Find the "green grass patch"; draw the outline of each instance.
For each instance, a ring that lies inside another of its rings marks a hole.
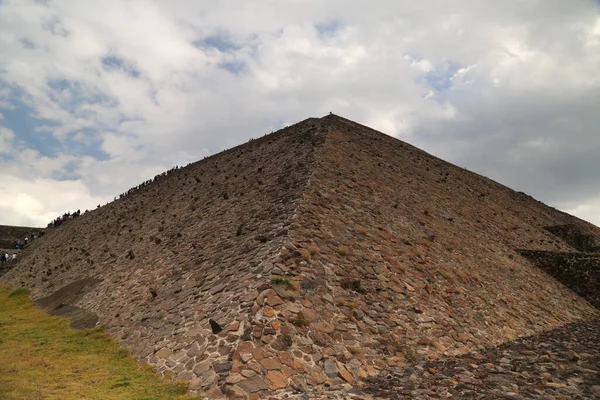
[[[8,294],[9,299],[10,298],[18,296],[22,296],[30,294],[28,293],[30,292],[26,289],[24,288],[20,288],[12,291]]]
[[[67,400],[92,399],[133,399],[158,400],[175,399],[179,400],[195,398],[187,394],[187,383],[162,380],[150,366],[139,366],[127,350],[122,348],[105,333],[101,327],[79,331],[71,330],[67,319],[50,316],[34,307],[25,289],[9,290],[0,286],[0,399],[7,400],[53,399]]]

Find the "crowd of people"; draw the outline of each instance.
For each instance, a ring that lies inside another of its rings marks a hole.
[[[125,192],[121,194],[120,193],[119,199],[121,199],[147,186],[154,182],[155,182],[165,177],[170,173],[183,167],[176,166],[160,174],[154,175],[156,176],[152,179],[147,180],[138,185],[131,188]],[[115,202],[117,200],[116,196],[115,198]]]
[[[17,254],[15,253],[12,254],[12,256],[7,253],[3,253],[5,254],[0,255],[0,264],[3,266],[9,263],[10,262],[12,262],[12,264],[16,264],[17,262]]]
[[[124,193],[120,194],[119,199],[121,199],[165,177],[169,174],[176,170],[183,168],[176,165],[176,166],[160,174],[155,175],[154,178],[143,182],[139,185],[133,187]],[[48,225],[49,228],[56,228],[67,222],[80,216],[82,211],[78,210],[75,212],[67,212],[53,220]],[[100,209],[100,204],[96,207]],[[115,196],[115,202],[117,199]]]
[[[58,217],[48,224],[48,227],[53,227],[55,228],[59,226],[68,221],[78,217],[81,215],[81,211],[78,209],[77,211],[72,213],[70,212],[65,213],[61,216]]]
[[[28,236],[25,236],[23,240],[19,239],[16,239],[13,243],[13,248],[18,249],[22,249],[32,241],[36,240],[37,238],[41,237],[45,234],[45,230],[44,229],[40,230],[40,231],[32,233]]]

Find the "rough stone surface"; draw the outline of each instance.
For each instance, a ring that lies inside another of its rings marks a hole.
[[[519,339],[515,341],[462,356],[438,361],[427,361],[401,369],[389,370],[377,377],[368,378],[362,389],[377,398],[396,399],[414,398],[425,399],[451,398],[468,399],[589,399],[600,398],[597,388],[600,380],[600,319],[563,326],[539,335]]]
[[[288,386],[288,380],[286,376],[282,372],[276,371],[269,371],[266,376],[266,380],[270,390],[276,390],[284,388]]]
[[[405,143],[336,115],[308,120],[189,165],[123,199],[87,213],[49,232],[23,253],[19,264],[0,278],[0,284],[31,289],[34,299],[47,297],[69,284],[87,277],[101,281],[71,304],[96,314],[109,333],[140,359],[157,367],[160,373],[184,377],[191,382],[190,389],[207,397],[227,393],[261,399],[290,390],[324,396],[345,390],[345,398],[365,398],[359,382],[410,365],[460,356],[577,321],[599,317],[598,310],[517,252],[522,250],[573,253],[573,243],[595,249],[600,232],[598,228],[476,174],[451,165]],[[417,383],[422,375],[417,369],[405,378]],[[569,235],[546,228],[569,225]],[[209,319],[224,329],[214,334]]]
[[[326,375],[330,378],[335,378],[338,374],[338,368],[335,361],[328,359],[324,361],[324,371]]]
[[[600,308],[600,254],[555,252],[522,250],[520,254],[529,259],[536,265],[542,269],[579,295],[587,300],[597,308]]]
[[[248,378],[240,382],[238,385],[240,387],[246,391],[251,393],[263,390],[267,390],[268,388],[263,379],[258,376],[253,376],[255,377]]]

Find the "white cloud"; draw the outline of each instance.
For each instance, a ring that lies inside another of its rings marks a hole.
[[[600,226],[600,196],[590,199],[584,203],[578,205],[574,207],[565,209],[566,212],[575,215],[596,225],[596,226]]]
[[[175,164],[184,164],[278,128],[283,121],[292,122],[332,111],[407,140],[429,151],[557,204],[572,199],[582,206],[599,194],[600,175],[577,175],[575,166],[585,162],[584,170],[594,170],[593,152],[600,147],[597,135],[600,82],[600,19],[592,3],[578,2],[542,4],[534,1],[485,2],[470,0],[457,5],[438,0],[410,4],[393,0],[372,0],[367,13],[362,2],[344,0],[288,2],[257,1],[228,3],[107,0],[103,2],[6,0],[0,6],[0,110],[15,110],[16,98],[34,111],[46,127],[25,135],[5,117],[0,122],[12,128],[16,136],[3,140],[19,151],[16,159],[0,162],[3,174],[12,174],[21,194],[31,196],[29,180],[70,179],[85,206],[107,199]],[[426,77],[451,65],[442,90],[433,90]],[[46,154],[38,139],[48,132],[61,144],[50,154]],[[214,38],[212,46],[195,46],[206,37]],[[559,188],[563,185],[574,191],[568,200]],[[557,156],[555,147],[566,152]],[[50,184],[41,186],[50,193]]]
[[[74,211],[80,208],[82,204],[92,204],[102,201],[90,195],[82,181],[57,181],[50,179],[24,179],[9,175],[3,175],[0,181],[0,212],[3,224],[44,227],[56,217],[69,210]]]

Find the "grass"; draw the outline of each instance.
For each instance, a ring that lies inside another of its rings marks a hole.
[[[317,255],[320,251],[319,247],[315,244],[310,244],[308,247],[308,251],[311,256],[313,256]]]
[[[340,245],[337,249],[338,254],[343,256],[347,255],[349,250],[347,246]]]
[[[163,381],[150,366],[139,367],[126,349],[122,348],[99,328],[76,331],[70,329],[68,320],[48,315],[34,307],[25,289],[10,290],[0,287],[0,399],[9,400],[58,399],[62,400],[97,399],[157,399],[193,399],[187,392],[187,384],[181,382]]]

